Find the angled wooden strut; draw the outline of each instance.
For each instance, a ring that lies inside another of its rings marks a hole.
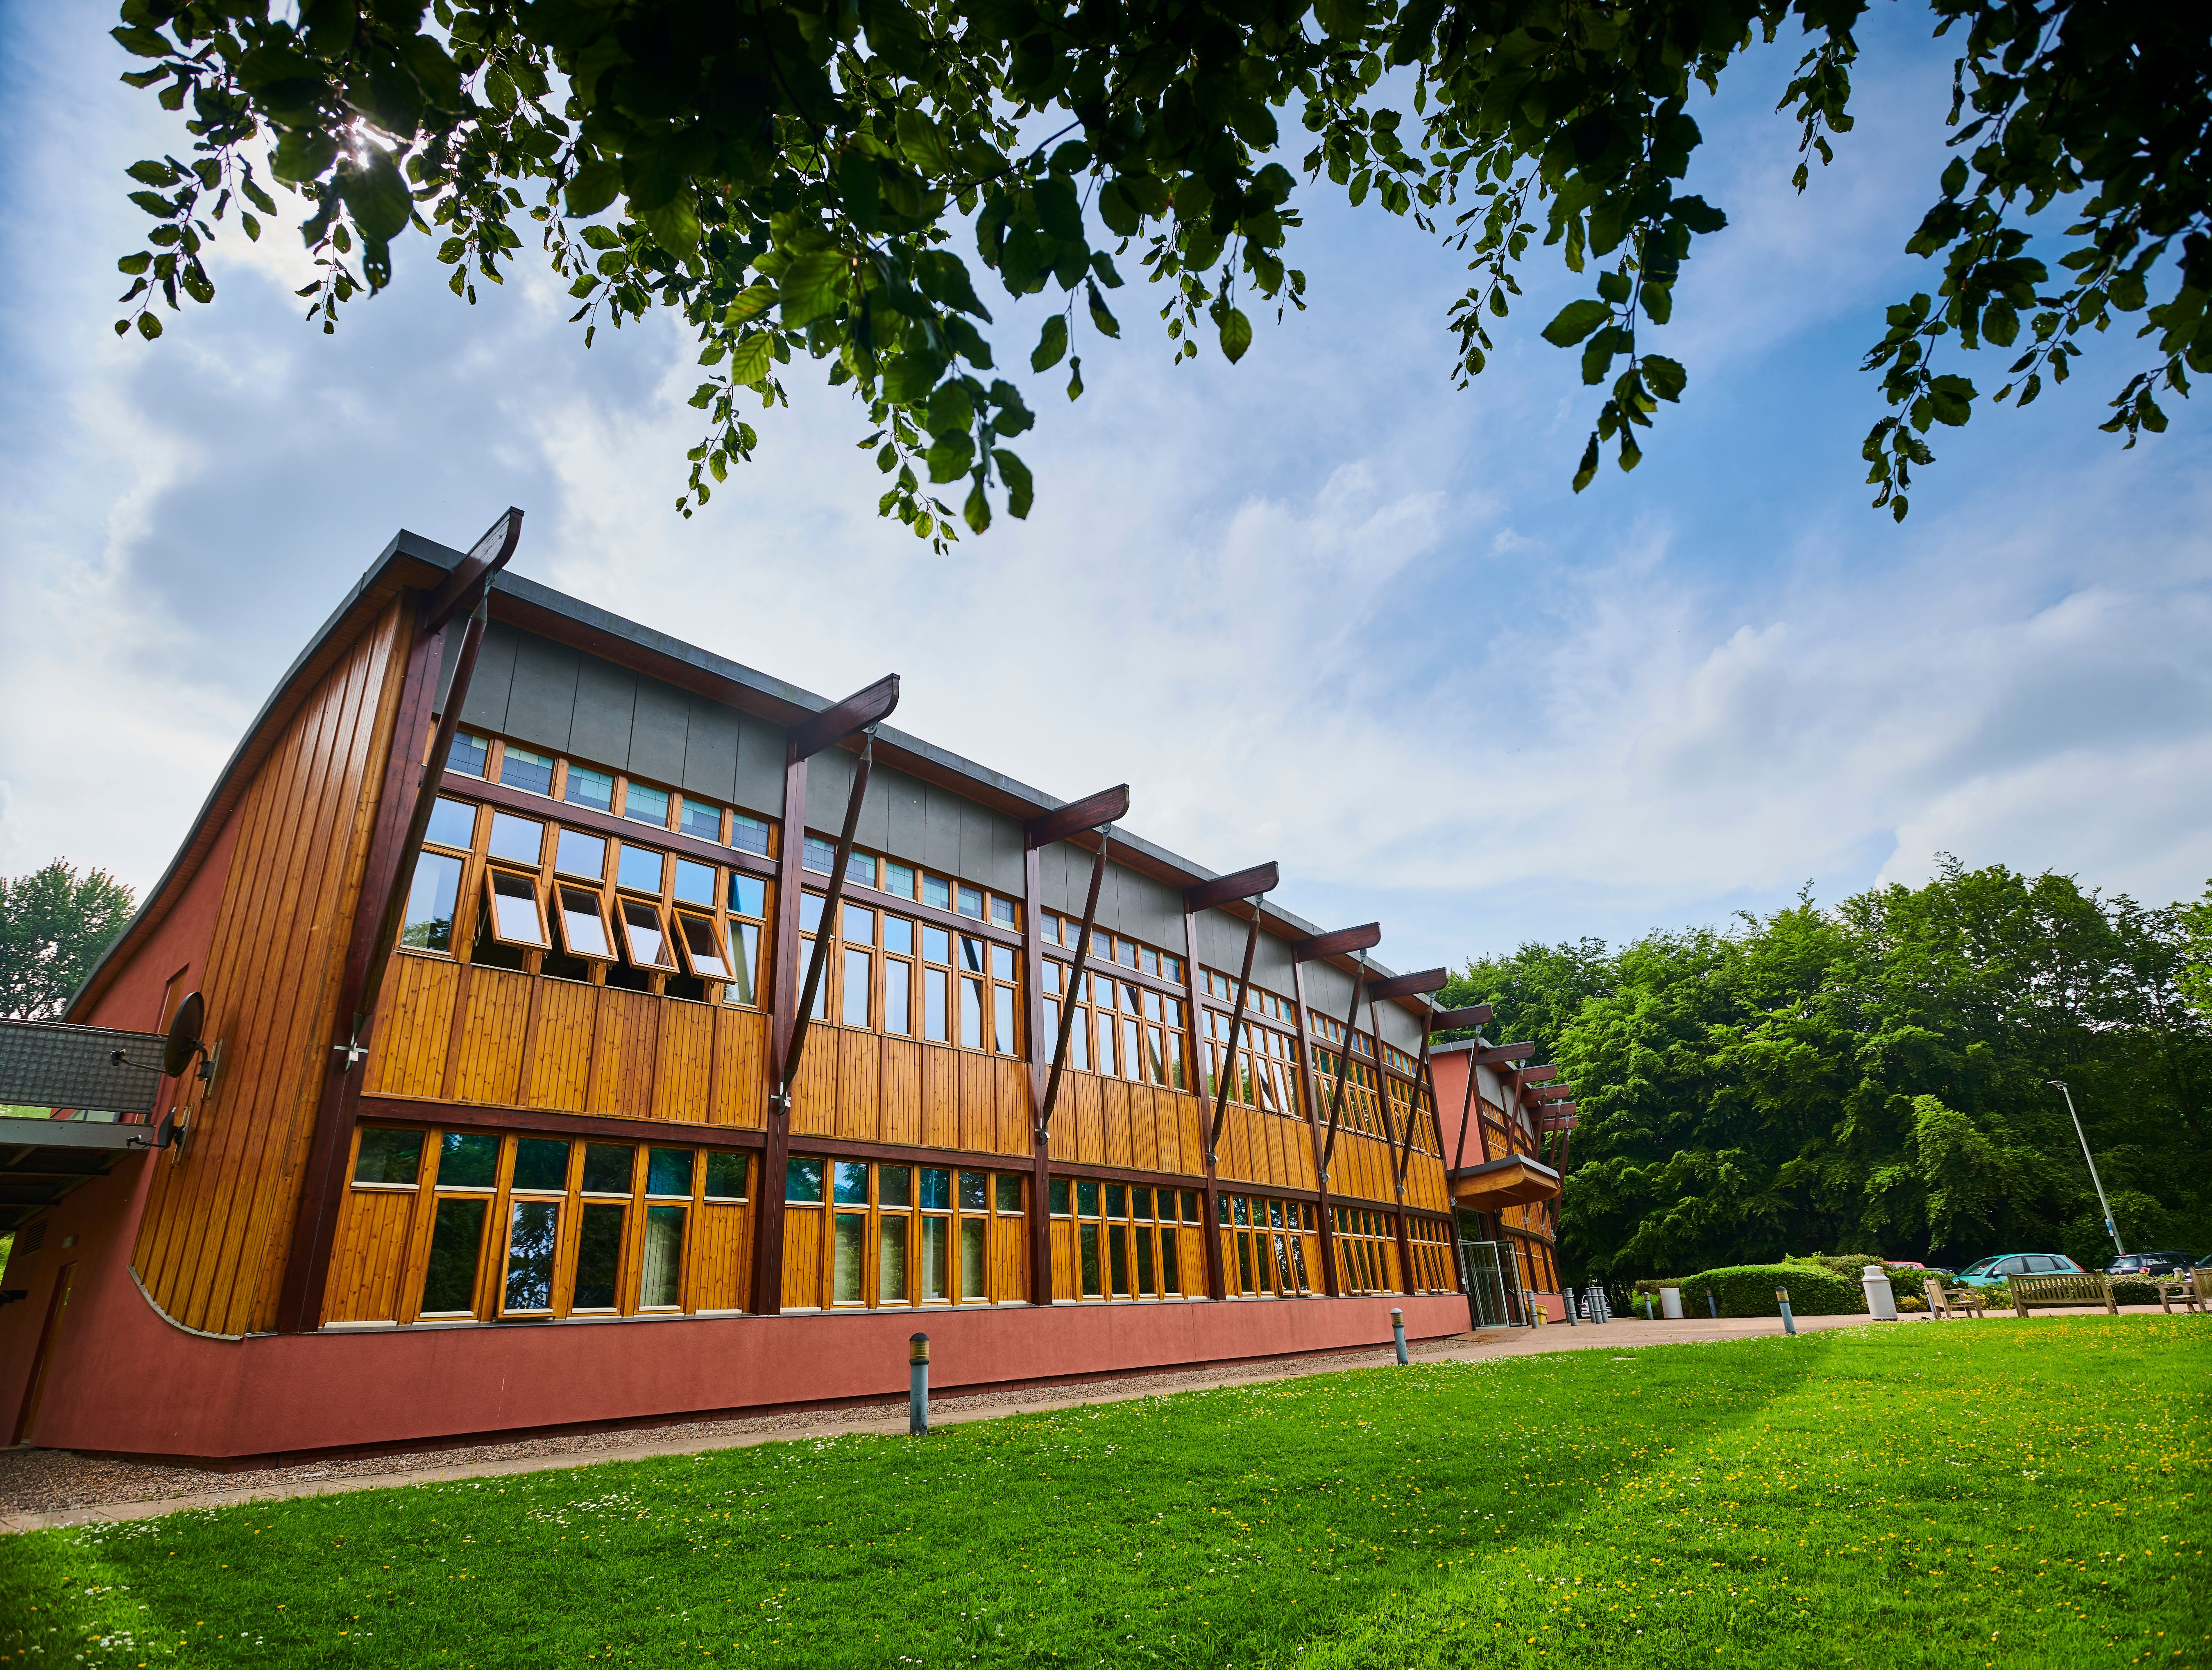
[[[1321,1176],[1327,1181],[1348,1084],[1352,1036],[1365,975],[1364,946],[1354,950],[1357,968],[1351,981],[1351,994],[1342,1027],[1343,1037],[1334,1046],[1337,1060],[1336,1085],[1332,1096],[1326,1139],[1321,1160]]]
[[[1431,1036],[1436,1011],[1431,1008],[1424,1012],[1422,1041],[1409,1098],[1405,1133],[1397,1159],[1396,1181],[1400,1193],[1403,1193],[1413,1132],[1419,1110],[1419,1102],[1430,1071]],[[1385,996],[1424,995],[1442,988],[1449,977],[1445,969],[1437,969],[1387,981],[1370,987],[1370,997],[1378,993]],[[1429,1085],[1431,1115],[1434,1112],[1433,1085]]]
[[[1054,1110],[1085,975],[1099,897],[1110,844],[1110,823],[1097,826],[1098,844],[1068,979],[1061,994],[1060,1019],[1049,1072],[1034,1128],[1039,1144],[1048,1142],[1050,1120]],[[1078,811],[1093,805],[1110,810],[1115,796],[1124,815],[1129,804],[1126,785],[1076,803],[1061,811]],[[1035,822],[1042,823],[1060,815],[1055,812]]]
[[[1186,890],[1184,898],[1186,915],[1218,906],[1233,898],[1244,898],[1252,912],[1222,1065],[1217,1075],[1216,1105],[1206,1142],[1206,1157],[1209,1163],[1218,1163],[1218,1145],[1224,1123],[1229,1087],[1237,1071],[1236,1052],[1243,1022],[1261,921],[1260,897],[1279,884],[1279,867],[1273,860]]]
[[[825,968],[830,944],[835,934],[851,854],[872,768],[877,720],[869,720],[865,727],[866,740],[854,769],[846,811],[834,854],[829,885],[793,1022],[793,1029],[779,1072],[777,1090],[770,1103],[778,1114],[788,1114],[792,1085],[799,1072],[809,1033],[815,999]],[[889,701],[880,711],[887,714],[897,700],[897,680],[895,675],[826,713],[836,715],[847,709],[863,714],[875,710],[875,701],[854,709],[850,706],[889,687]],[[827,741],[817,744],[816,750],[830,745]]]

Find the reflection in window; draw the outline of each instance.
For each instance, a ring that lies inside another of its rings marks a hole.
[[[730,844],[738,849],[766,857],[769,852],[769,825],[764,821],[740,812],[732,815],[732,832]]]
[[[467,803],[441,797],[434,800],[423,839],[430,844],[453,847],[465,851],[471,847],[475,822],[475,808]]]
[[[462,868],[460,859],[426,851],[418,856],[410,886],[399,943],[412,949],[450,950]]]
[[[885,967],[885,981],[884,1031],[905,1036],[910,1031],[910,965],[896,959],[888,959]]]
[[[493,908],[492,929],[496,938],[506,943],[542,949],[547,944],[534,884],[528,878],[501,871],[489,871]]]
[[[842,1023],[848,1026],[865,1028],[870,1025],[870,989],[872,957],[866,950],[848,949],[844,952],[844,973],[842,1011]]]
[[[495,1185],[501,1139],[495,1133],[449,1131],[441,1138],[437,1186],[441,1188],[453,1187],[490,1188]]]
[[[754,918],[764,917],[765,883],[760,878],[733,871],[729,879],[728,908],[733,913]]]
[[[696,800],[686,795],[682,806],[681,828],[684,834],[693,838],[719,843],[720,840],[721,808],[710,803]]]
[[[863,1282],[867,1215],[863,1212],[839,1212],[835,1214],[833,1233],[832,1303],[855,1304],[864,1302]]]
[[[675,862],[675,877],[671,893],[675,899],[690,903],[696,903],[711,908],[714,902],[714,870],[713,866],[679,858]]]
[[[556,842],[556,869],[561,873],[599,881],[605,878],[606,842],[605,838],[564,828],[559,830]]]
[[[824,1163],[821,1159],[793,1157],[787,1161],[786,1197],[787,1201],[800,1203],[820,1203],[823,1198]]]
[[[542,795],[550,795],[554,767],[553,758],[510,744],[504,747],[500,777],[501,784]]]
[[[707,1172],[704,1193],[708,1199],[744,1199],[746,1195],[749,1155],[726,1151],[708,1151],[707,1157]]]
[[[617,868],[617,884],[623,888],[658,896],[660,892],[664,871],[664,855],[649,848],[636,847],[626,842],[621,846]]]
[[[356,1183],[413,1186],[417,1181],[422,1139],[422,1132],[365,1127],[362,1130],[354,1179]]]
[[[485,776],[489,755],[489,744],[486,738],[465,732],[456,733],[447,758],[445,769],[479,778]]]
[[[648,1206],[641,1265],[640,1309],[669,1309],[679,1305],[686,1207],[675,1205]]]
[[[921,1218],[922,1300],[926,1303],[947,1301],[950,1297],[950,1219],[933,1216]]]
[[[566,886],[556,889],[558,912],[563,942],[571,956],[586,959],[611,960],[614,953],[602,913],[601,896],[596,892]]]
[[[525,1137],[517,1140],[513,1187],[517,1190],[563,1192],[567,1190],[569,1144],[564,1140]]]
[[[582,1205],[572,1307],[577,1310],[611,1310],[616,1308],[625,1207],[611,1203],[593,1202]]]
[[[658,906],[643,901],[623,900],[621,908],[626,949],[630,963],[641,969],[666,970],[674,968]]]
[[[696,1151],[686,1149],[655,1149],[649,1150],[647,1190],[648,1195],[689,1197],[692,1192]]]
[[[517,1200],[512,1203],[507,1277],[502,1309],[509,1312],[549,1310],[550,1307],[560,1206],[558,1201]]]
[[[605,813],[612,811],[614,780],[611,774],[572,763],[568,768],[564,786],[563,800]]]
[[[438,1199],[420,1310],[425,1315],[472,1315],[476,1302],[476,1286],[489,1201],[483,1197],[460,1197]]]
[[[586,1145],[581,1189],[585,1193],[630,1194],[632,1189],[635,1148],[629,1145],[592,1144]]]
[[[670,796],[666,792],[631,780],[625,792],[623,817],[665,829],[669,820]]]
[[[981,1218],[964,1217],[961,1222],[961,1297],[964,1299],[984,1298],[988,1295],[986,1248],[987,1221]]]

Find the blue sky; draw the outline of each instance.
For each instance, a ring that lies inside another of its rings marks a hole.
[[[1286,905],[1324,922],[1382,916],[1385,959],[1401,968],[1561,938],[1632,935],[1929,874],[1937,854],[2063,871],[2154,902],[2197,895],[2212,875],[2212,488],[2202,402],[2131,453],[2094,428],[2140,350],[2118,333],[2027,413],[1990,412],[1939,442],[1903,528],[1869,509],[1858,440],[1884,409],[1857,362],[1890,302],[1936,277],[1900,248],[1935,188],[1949,69],[1917,8],[1877,10],[1863,31],[1856,130],[1802,198],[1790,188],[1796,133],[1771,108],[1796,53],[1782,42],[1694,111],[1710,141],[1691,184],[1730,212],[1731,228],[1699,243],[1657,347],[1690,367],[1684,407],[1665,411],[1639,471],[1568,490],[1597,396],[1534,331],[1574,289],[1540,253],[1487,373],[1455,393],[1445,318],[1462,264],[1412,225],[1308,192],[1291,257],[1310,274],[1310,311],[1261,328],[1243,364],[1171,367],[1148,286],[1114,293],[1123,340],[1083,343],[1086,397],[1071,406],[1057,374],[1030,380],[1037,510],[939,558],[873,512],[879,489],[852,404],[794,367],[792,407],[763,418],[760,455],[690,522],[673,514],[692,430],[690,351],[665,320],[581,343],[560,288],[527,270],[471,310],[447,295],[425,243],[398,247],[399,282],[322,337],[289,293],[307,274],[289,231],[218,246],[216,305],[175,318],[157,345],[114,338],[115,257],[138,246],[124,167],[181,143],[151,98],[124,89],[103,8],[70,3],[0,8],[0,140],[6,152],[0,425],[0,874],[63,853],[143,885],[157,876],[240,729],[306,635],[398,525],[461,544],[510,501],[530,513],[519,570],[829,695],[901,671],[903,726],[1063,796],[1127,779],[1135,829],[1221,870],[1279,858]],[[988,292],[1001,363],[1024,366],[1041,310]]]

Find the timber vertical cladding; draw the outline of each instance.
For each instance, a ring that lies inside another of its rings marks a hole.
[[[209,1007],[204,1035],[222,1044],[222,1072],[193,1110],[183,1153],[157,1159],[132,1265],[161,1308],[185,1326],[226,1334],[266,1329],[273,1321],[356,908],[413,622],[397,601],[379,613],[295,711],[234,814],[239,826],[202,987]]]

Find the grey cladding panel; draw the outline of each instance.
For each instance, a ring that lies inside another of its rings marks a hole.
[[[690,697],[690,718],[681,786],[688,795],[698,795],[726,805],[734,795],[739,743],[739,716],[737,711],[704,696]]]
[[[487,625],[462,711],[463,724],[495,732],[504,732],[519,637],[513,629],[495,622]]]
[[[856,825],[855,844],[864,848],[883,851],[888,837],[890,793],[884,772],[872,768],[859,819]],[[855,758],[854,768],[857,773],[858,762]]]
[[[885,831],[879,843],[885,853],[914,865],[924,864],[926,810],[925,786],[900,772],[880,768],[872,777],[870,799],[874,800],[879,785],[885,811]]]
[[[811,756],[808,762],[805,823],[811,830],[834,837],[842,831],[855,761],[841,749],[830,748]]]
[[[1182,948],[1182,897],[1180,891],[1138,871],[1125,869],[1119,871],[1119,893],[1121,918],[1121,930],[1151,944],[1177,952]]]
[[[1384,1041],[1410,1053],[1418,1054],[1421,1037],[1421,1026],[1419,1017],[1397,1002],[1392,1001],[1376,1005],[1377,1023]]]
[[[622,771],[628,768],[638,678],[634,672],[597,657],[586,655],[580,658],[568,745],[569,753],[586,763]]]
[[[961,803],[958,798],[933,786],[925,786],[925,823],[923,861],[926,867],[941,875],[958,874],[962,829]]]
[[[1340,1023],[1350,998],[1352,982],[1350,975],[1328,963],[1315,960],[1304,965],[1304,984],[1309,1005]]]
[[[991,885],[1000,894],[1012,897],[1022,897],[1026,889],[1026,835],[1020,824],[994,813],[994,861]]]
[[[563,754],[568,750],[577,691],[580,656],[576,650],[526,634],[519,638],[504,730],[507,735],[527,744]]]
[[[1200,913],[1197,924],[1198,957],[1200,963],[1234,975],[1241,967],[1249,923],[1216,908]]]
[[[960,862],[957,873],[969,882],[986,887],[995,886],[997,836],[1000,826],[1008,822],[987,808],[964,799],[958,800],[961,825]]]
[[[1040,850],[1040,891],[1037,907],[1066,914],[1079,913],[1082,902],[1073,878],[1076,871],[1076,859],[1089,856],[1081,854],[1064,842],[1051,843]],[[1087,885],[1087,865],[1084,881]]]
[[[659,784],[679,784],[684,772],[690,716],[690,698],[686,693],[653,678],[639,677],[636,687],[636,699],[626,763],[629,773]]]
[[[783,811],[787,741],[782,729],[748,714],[737,715],[738,738],[735,799],[740,806],[757,815],[780,820]]]
[[[1295,991],[1289,943],[1267,932],[1263,926],[1255,950],[1253,978],[1255,985],[1285,998],[1294,998]]]

